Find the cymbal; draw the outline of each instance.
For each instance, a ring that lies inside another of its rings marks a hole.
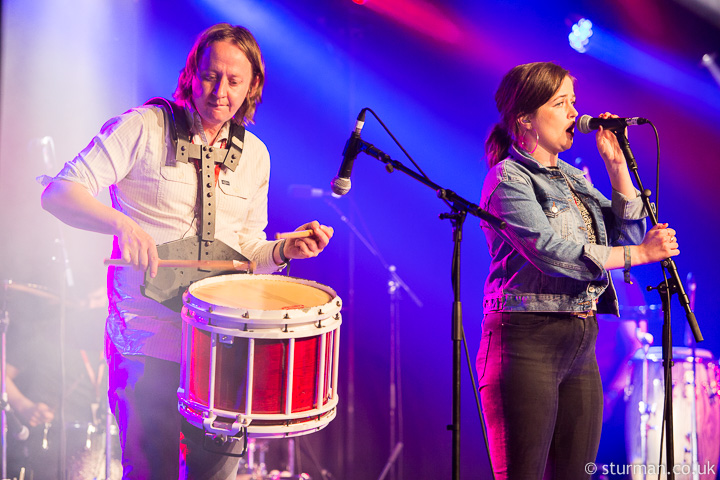
[[[47,287],[39,284],[16,282],[12,280],[3,280],[3,292],[0,292],[0,309],[4,301],[10,300],[12,294],[27,294],[46,301],[45,305],[60,305],[60,295]],[[108,299],[104,287],[100,287],[81,299],[67,298],[64,303],[65,307],[71,309],[75,312],[84,311],[89,311],[106,310],[108,306]],[[18,296],[18,299],[27,300],[26,297]]]
[[[37,297],[52,301],[59,301],[59,296],[46,287],[38,284],[13,282],[13,280],[3,280],[3,288],[7,296],[8,290],[22,293],[26,293]]]

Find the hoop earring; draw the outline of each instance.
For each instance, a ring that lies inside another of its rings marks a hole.
[[[536,137],[536,144],[532,151],[530,152],[528,152],[532,155],[534,154],[537,149],[539,145],[539,133],[533,128],[534,133],[535,131]]]
[[[531,155],[533,155],[537,149],[539,145],[539,134],[533,127],[532,129],[535,133],[536,139],[536,143],[534,147],[531,152],[526,146],[525,143],[525,133],[527,133],[528,132],[523,132],[520,143],[521,148],[527,152]]]

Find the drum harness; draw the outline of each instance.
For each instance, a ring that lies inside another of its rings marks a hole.
[[[160,259],[223,260],[238,260],[247,261],[248,259],[222,241],[215,239],[216,203],[215,185],[217,180],[216,168],[225,167],[234,172],[240,161],[244,147],[245,127],[232,121],[227,142],[228,148],[220,148],[192,143],[192,138],[184,108],[173,102],[161,97],[154,97],[144,104],[160,107],[164,111],[165,125],[172,139],[175,150],[175,157],[168,156],[165,166],[174,167],[181,163],[189,163],[192,159],[197,167],[198,183],[196,219],[198,223],[198,235],[170,242],[157,246]],[[182,295],[190,284],[204,278],[229,272],[217,271],[201,268],[167,268],[159,270],[155,278],[150,277],[149,270],[145,273],[145,282],[141,288],[143,295],[158,302],[175,311],[180,312],[182,308]]]
[[[249,260],[222,241],[215,239],[216,203],[215,186],[220,172],[216,169],[224,166],[234,172],[238,165],[244,149],[245,127],[232,121],[227,142],[228,148],[220,148],[192,143],[192,137],[184,109],[176,103],[161,97],[154,97],[144,104],[158,106],[164,111],[165,125],[169,130],[175,150],[175,158],[167,157],[166,166],[174,167],[179,163],[189,163],[192,159],[197,167],[198,183],[196,219],[198,223],[198,235],[170,242],[157,246],[159,258],[167,259],[232,260]],[[144,295],[178,312],[182,309],[182,296],[189,285],[198,280],[225,273],[202,268],[167,268],[160,270],[155,278],[150,277],[148,270],[145,275],[145,283],[141,288]],[[223,446],[234,439],[221,435],[205,432],[203,446],[207,450]],[[247,449],[247,427],[241,428],[243,445],[240,453],[223,453],[230,456],[243,456]]]

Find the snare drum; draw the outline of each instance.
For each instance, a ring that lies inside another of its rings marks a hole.
[[[211,277],[193,283],[184,294],[181,371],[180,386],[178,390],[179,410],[189,423],[214,434],[267,438],[295,436],[315,432],[325,427],[336,416],[341,301],[333,289],[319,283],[287,276],[234,274]]]
[[[714,479],[720,453],[720,399],[718,395],[718,364],[709,351],[696,348],[694,357],[691,348],[674,347],[672,372],[673,386],[674,462],[676,466],[675,479],[692,479],[693,452],[697,452],[697,471],[703,479]],[[633,370],[630,384],[627,389],[626,433],[628,460],[631,465],[659,465],[660,439],[663,434],[662,420],[664,396],[663,364],[661,347],[650,347],[646,356],[643,350],[638,350],[633,359]],[[633,470],[633,480],[643,478],[640,468]],[[663,441],[662,453],[663,465],[666,451]]]

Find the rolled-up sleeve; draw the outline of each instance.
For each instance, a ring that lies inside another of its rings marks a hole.
[[[612,196],[612,204],[611,209],[615,219],[605,219],[608,226],[609,245],[636,245],[642,242],[647,230],[646,220],[647,214],[640,192],[636,190],[636,197],[631,199],[613,189]]]

